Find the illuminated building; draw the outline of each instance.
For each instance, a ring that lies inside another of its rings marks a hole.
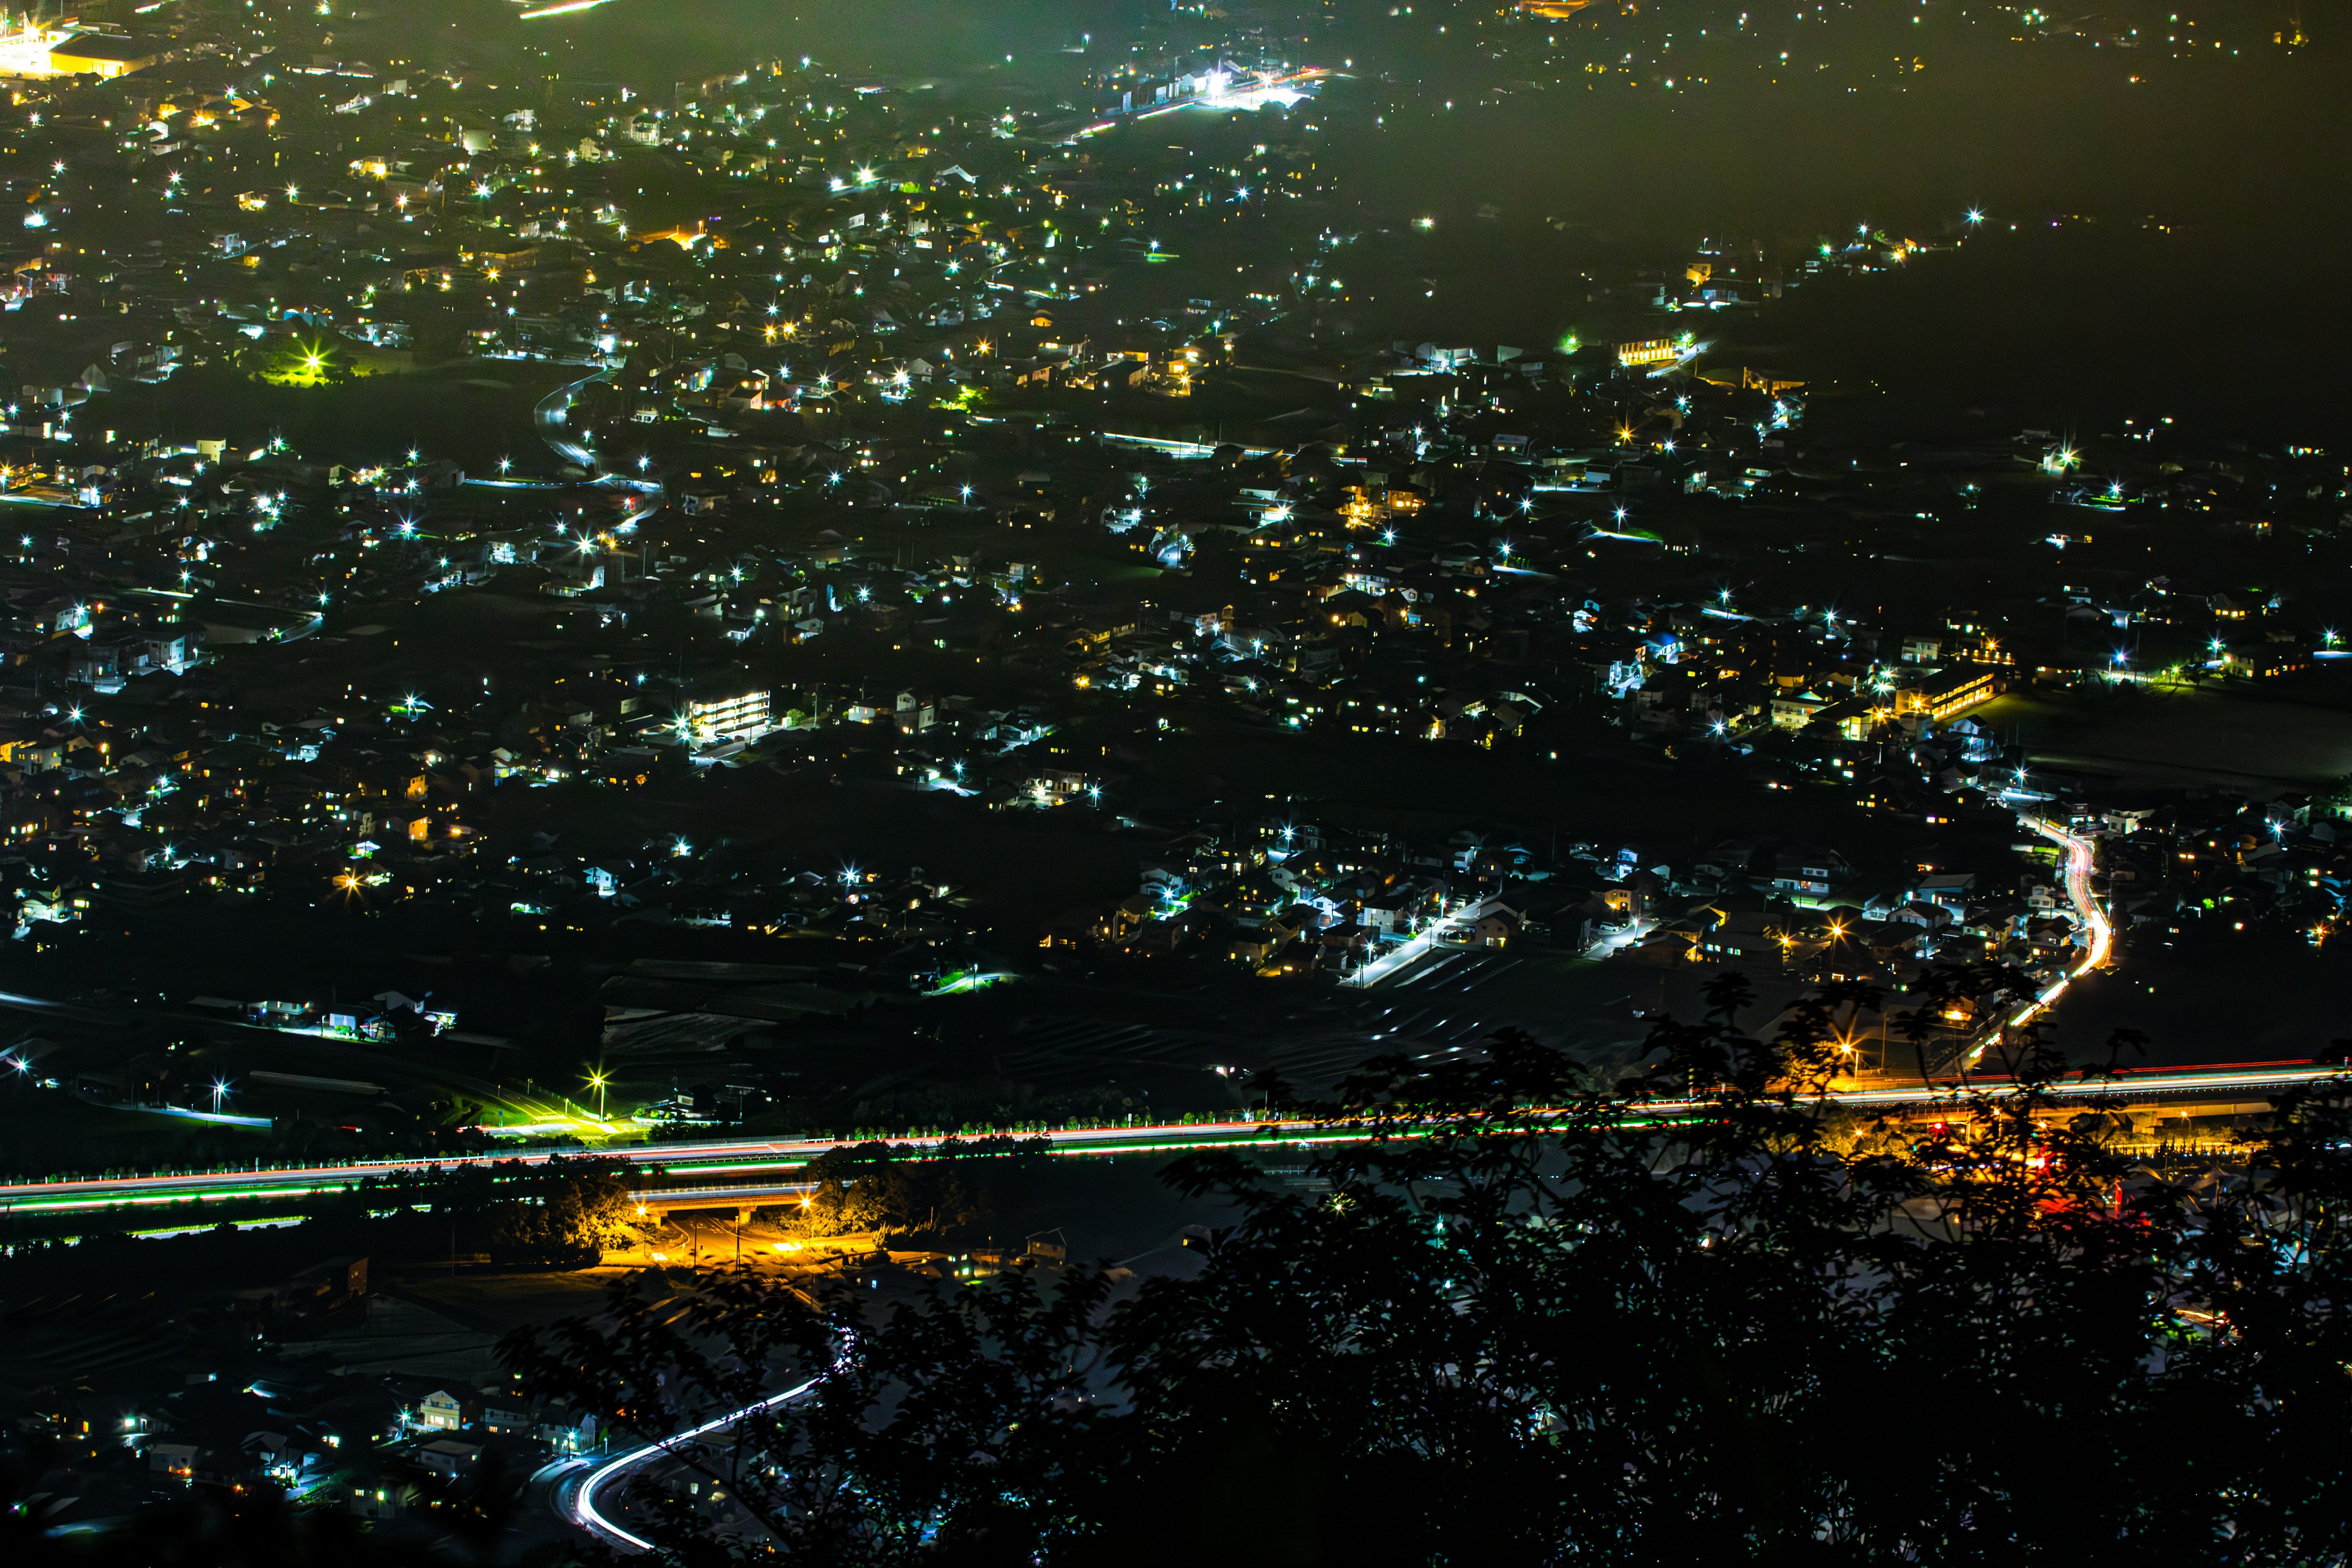
[[[0,16],[0,75],[26,78],[45,78],[62,75],[93,75],[110,79],[152,65],[160,56],[152,45],[123,37],[78,31],[71,23],[46,24],[26,16]]]
[[[89,74],[110,79],[153,65],[160,57],[152,46],[134,38],[86,33],[78,35],[52,47],[47,54],[48,69],[55,74]]]
[[[1654,339],[1624,342],[1618,345],[1617,357],[1620,364],[1627,368],[1672,363],[1684,357],[1685,346],[1675,339]]]
[[[1944,673],[1921,685],[1903,691],[1898,698],[1898,710],[1924,712],[1936,721],[1948,720],[1991,700],[1997,694],[1996,673],[1990,669],[1960,669]]]
[[[770,728],[771,696],[765,689],[738,694],[689,700],[686,705],[685,724],[697,739],[749,737],[765,733]]]
[[[54,74],[50,62],[50,48],[70,37],[70,29],[39,24],[29,17],[0,17],[0,74],[20,77],[44,77]]]

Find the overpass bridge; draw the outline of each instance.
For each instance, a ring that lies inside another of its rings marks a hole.
[[[717,1186],[648,1187],[634,1191],[629,1195],[639,1215],[662,1218],[674,1212],[706,1210],[732,1210],[738,1224],[747,1224],[755,1209],[798,1203],[814,1190],[814,1183],[771,1180]]]

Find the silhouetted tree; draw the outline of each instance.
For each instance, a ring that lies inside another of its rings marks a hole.
[[[601,1407],[640,1432],[667,1433],[808,1376],[810,1394],[739,1422],[724,1464],[731,1496],[766,1526],[782,1562],[1163,1563],[2344,1563],[2352,1545],[2344,1205],[2352,1195],[2352,1100],[2340,1081],[2288,1096],[2244,1164],[2189,1184],[2157,1179],[2110,1145],[2117,1118],[2047,1094],[2058,1064],[2028,1041],[1999,1091],[1967,1088],[1930,1121],[1883,1125],[1861,1139],[1803,1093],[1833,1070],[1838,1022],[1875,997],[1834,987],[1795,1007],[1770,1040],[1742,1029],[1745,986],[1717,984],[1703,1018],[1657,1024],[1645,1076],[1601,1094],[1561,1055],[1507,1030],[1469,1061],[1379,1061],[1317,1113],[1367,1135],[1316,1158],[1327,1191],[1276,1184],[1239,1152],[1196,1153],[1171,1179],[1242,1215],[1211,1240],[1199,1275],[1118,1289],[1104,1271],[1012,1275],[884,1312],[848,1297],[801,1310],[756,1277],[726,1278],[687,1296],[625,1289],[604,1318],[515,1336],[507,1349],[527,1388]],[[647,1528],[677,1560],[710,1550],[695,1514],[671,1507]]]

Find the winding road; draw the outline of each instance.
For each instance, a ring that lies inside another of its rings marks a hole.
[[[616,1523],[604,1509],[617,1506],[617,1491],[606,1497],[607,1489],[635,1468],[707,1434],[730,1426],[746,1417],[800,1397],[814,1388],[816,1380],[810,1380],[750,1405],[624,1453],[584,1471],[561,1478],[557,1480],[553,1500],[559,1512],[598,1539],[635,1551],[651,1550],[652,1543]]]
[[[609,372],[600,370],[553,389],[534,406],[533,419],[542,439],[560,458],[593,473],[599,460],[592,446],[572,437],[568,430],[569,414],[581,388],[604,378]]]
[[[2113,922],[2089,884],[2095,863],[2095,842],[2045,818],[2022,814],[2020,820],[2027,828],[2060,845],[2066,856],[2064,878],[2067,893],[2080,924],[2091,934],[2081,961],[2053,982],[1974,1048],[1968,1058],[1970,1066],[2006,1035],[2027,1025],[2047,1010],[2079,978],[2108,963],[2114,950]]]

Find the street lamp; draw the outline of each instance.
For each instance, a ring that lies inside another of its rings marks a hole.
[[[602,1068],[592,1071],[587,1077],[587,1084],[597,1091],[599,1098],[599,1121],[607,1120],[605,1111],[606,1099],[606,1086],[609,1081],[609,1076]]]

